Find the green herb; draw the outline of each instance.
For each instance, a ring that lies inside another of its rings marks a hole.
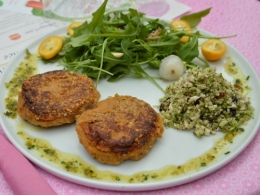
[[[36,146],[34,145],[30,145],[26,148],[28,149],[29,149],[29,150],[34,148]]]
[[[15,117],[16,116],[15,113],[8,111],[6,111],[5,110],[4,115],[10,117]]]
[[[244,132],[244,128],[240,128],[242,127],[238,128],[239,131]]]
[[[144,181],[148,180],[148,178],[149,174],[143,174],[143,179]]]
[[[49,149],[44,149],[43,151],[47,154],[52,156],[56,153],[55,150]]]
[[[154,77],[147,74],[146,69],[159,69],[160,65],[162,59],[172,54],[177,55],[184,61],[188,69],[198,65],[192,62],[194,58],[198,58],[199,53],[198,38],[214,38],[211,36],[206,36],[202,35],[198,32],[194,33],[190,33],[183,31],[176,32],[172,30],[171,25],[158,19],[149,19],[135,9],[121,10],[105,13],[107,1],[105,0],[96,12],[94,12],[91,22],[86,21],[81,25],[74,29],[74,33],[72,37],[65,38],[63,42],[63,48],[55,58],[50,60],[49,62],[59,61],[61,66],[70,71],[80,71],[98,82],[101,78],[106,79],[110,82],[115,82],[127,75],[137,78],[142,78],[151,80],[157,87],[164,91],[157,83]],[[201,20],[201,18],[205,16],[210,12],[210,8],[203,11],[184,16],[182,17],[191,24],[193,28],[197,26]],[[180,44],[180,38],[184,35],[192,37],[186,44]],[[152,37],[151,38],[150,34],[158,29],[162,32]],[[114,56],[112,52],[118,52],[124,55],[119,58]],[[199,58],[201,62],[208,66],[207,62]],[[222,37],[213,37],[217,39]]]
[[[203,17],[207,16],[210,12],[211,8],[209,8],[204,10],[203,10],[199,12],[194,13],[189,15],[182,16],[181,19],[187,21],[190,25],[193,28],[197,26],[201,21],[202,17]]]
[[[207,163],[206,162],[202,162],[201,165],[201,167],[203,167],[207,166]]]
[[[231,152],[229,151],[224,154],[226,155],[230,153]]]
[[[235,82],[237,84],[241,84],[241,83],[240,79],[236,79]]]
[[[28,56],[32,55],[31,54],[27,48],[26,50],[26,55]]]
[[[248,76],[247,75],[246,80],[249,80],[250,76]]]
[[[159,176],[157,174],[153,174],[152,176],[151,174],[151,178],[155,179],[156,178]]]

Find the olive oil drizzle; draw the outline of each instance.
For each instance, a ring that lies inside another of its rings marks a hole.
[[[6,110],[4,114],[9,117],[12,118],[16,118],[17,114],[17,105],[18,101],[17,96],[21,89],[22,82],[30,77],[34,75],[38,72],[37,63],[38,59],[38,55],[36,54],[31,54],[27,51],[24,59],[16,68],[14,72],[14,75],[11,80],[7,83],[5,83],[5,85],[8,91],[7,97],[5,98],[5,102]]]
[[[224,68],[226,72],[229,76],[233,77],[233,83],[234,87],[238,90],[244,95],[248,95],[252,89],[251,88],[248,84],[248,80],[250,79],[250,75],[246,77],[238,66],[233,61],[231,57],[229,56],[227,57],[227,61],[224,65]]]
[[[226,150],[230,143],[232,143],[235,136],[241,133],[243,131],[238,131],[232,134],[227,134],[222,138],[218,140],[210,150],[203,154],[195,158],[190,159],[185,163],[181,165],[169,165],[164,167],[160,169],[142,172],[137,173],[132,175],[128,175],[120,174],[108,171],[104,171],[98,170],[95,166],[88,163],[79,156],[75,154],[66,153],[59,150],[55,148],[46,140],[40,138],[36,138],[30,135],[23,130],[20,129],[17,134],[23,139],[28,150],[34,152],[46,161],[57,167],[62,169],[66,171],[86,178],[99,180],[104,181],[120,182],[129,183],[140,183],[148,181],[159,181],[167,179],[172,178],[197,171],[213,162],[218,156],[227,152]]]

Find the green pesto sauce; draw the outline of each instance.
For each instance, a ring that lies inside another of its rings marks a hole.
[[[233,82],[234,86],[238,91],[239,89],[241,93],[245,95],[248,95],[252,89],[249,87],[248,80],[250,79],[250,75],[245,76],[241,70],[233,61],[231,57],[227,57],[227,63],[224,64],[224,68],[226,72],[227,72],[229,76],[233,77]]]
[[[112,172],[108,171],[104,171],[98,170],[95,166],[91,165],[82,159],[80,156],[60,151],[52,146],[47,140],[42,139],[33,137],[21,129],[18,134],[25,142],[27,149],[36,152],[40,157],[49,162],[54,166],[65,170],[68,172],[88,178],[93,179],[105,181],[117,182],[132,183],[140,183],[150,181],[159,181],[179,176],[196,171],[197,171],[213,162],[219,155],[224,154],[228,154],[227,149],[229,145],[233,140],[236,135],[242,132],[242,130],[232,134],[227,134],[222,138],[216,142],[212,148],[208,151],[200,156],[191,159],[184,164],[177,166],[173,165],[169,165],[164,167],[160,169],[142,172],[137,173],[132,175],[125,175]]]
[[[38,59],[38,55],[36,54],[31,54],[27,52],[27,54],[24,59],[15,70],[13,76],[9,82],[5,83],[6,88],[8,92],[6,97],[5,100],[5,104],[6,110],[4,114],[9,117],[14,119],[17,115],[17,105],[18,101],[17,96],[18,98],[18,93],[20,92],[23,81],[34,75],[38,72],[37,63]]]

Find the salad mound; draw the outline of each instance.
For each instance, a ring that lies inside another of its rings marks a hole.
[[[70,24],[68,34],[71,35],[64,38],[62,47],[55,57],[48,59],[42,55],[42,60],[49,62],[54,62],[58,61],[67,70],[82,73],[95,80],[97,84],[100,79],[106,79],[110,82],[114,82],[127,75],[137,78],[143,78],[151,80],[158,87],[164,92],[164,90],[157,83],[154,76],[149,75],[146,71],[148,69],[155,69],[159,70],[162,60],[168,56],[173,55],[177,55],[184,63],[186,68],[190,68],[198,66],[192,62],[196,58],[200,60],[205,67],[209,66],[206,60],[199,57],[199,47],[198,38],[210,39],[214,38],[218,39],[231,37],[233,36],[222,37],[204,36],[196,28],[203,17],[210,13],[211,8],[206,9],[198,12],[181,17],[181,19],[173,22],[166,22],[159,19],[148,19],[144,14],[133,8],[126,10],[114,10],[107,13],[106,6],[107,0],[105,0],[101,6],[93,14],[92,21],[86,21],[82,24],[78,23]],[[189,28],[185,28],[178,23],[184,21],[189,24]],[[186,38],[183,42],[183,37]]]

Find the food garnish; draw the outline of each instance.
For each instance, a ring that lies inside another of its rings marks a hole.
[[[63,45],[63,41],[61,37],[57,36],[51,36],[42,41],[42,42],[38,48],[38,52],[41,57],[46,60],[52,59],[54,57],[61,51]]]
[[[208,60],[213,61],[220,59],[225,53],[227,49],[226,46],[226,44],[222,41],[218,39],[210,39],[202,43],[201,48],[202,53],[204,57]]]

